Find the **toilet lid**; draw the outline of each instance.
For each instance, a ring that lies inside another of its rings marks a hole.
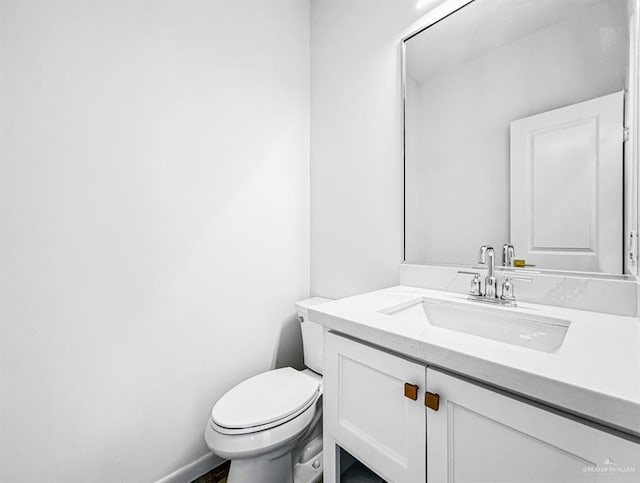
[[[293,368],[287,367],[266,372],[253,377],[239,384],[226,393],[214,406],[212,412],[213,423],[226,428],[241,429],[268,424],[285,418],[311,403],[317,396],[320,389],[319,381]]]

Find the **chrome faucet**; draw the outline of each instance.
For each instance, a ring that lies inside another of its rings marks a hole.
[[[499,269],[506,275],[502,285],[501,295],[498,295],[498,281],[496,276],[495,257],[495,252],[492,246],[484,245],[480,247],[478,255],[478,263],[487,265],[487,275],[484,281],[484,291],[480,278],[481,274],[477,272],[467,271],[458,271],[459,274],[473,275],[473,279],[468,294],[470,300],[506,306],[517,306],[516,301],[513,282],[518,281],[531,282],[533,278],[517,275],[522,271],[508,267]],[[509,246],[513,255],[513,246],[505,244],[503,248],[503,254],[509,254]],[[527,274],[537,274],[541,272],[526,271]]]
[[[497,279],[495,276],[495,252],[492,246],[484,245],[480,247],[478,258],[478,263],[487,265],[487,275],[485,278],[485,284],[484,297],[493,298],[498,298],[497,283]]]

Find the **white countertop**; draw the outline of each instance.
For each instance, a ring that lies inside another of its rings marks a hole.
[[[392,306],[426,297],[471,304],[477,307],[478,302],[467,301],[465,295],[448,292],[400,286],[325,303],[311,308],[309,318],[327,328],[379,346],[417,360],[452,371],[562,409],[640,437],[640,322],[637,318],[520,302],[517,308],[501,308],[508,311],[566,319],[571,322],[563,344],[555,353],[547,353],[412,321],[399,319],[379,312]]]

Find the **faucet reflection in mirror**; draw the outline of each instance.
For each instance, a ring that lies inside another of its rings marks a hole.
[[[504,267],[509,267],[513,266],[513,261],[515,257],[515,249],[513,245],[509,244],[503,244],[502,263]]]
[[[634,132],[634,105],[637,70],[629,66],[631,35],[635,30],[632,3],[622,0],[564,0],[560,2],[472,1],[454,14],[404,39],[405,211],[405,261],[410,263],[472,267],[476,261],[471,256],[479,245],[503,247],[502,265],[577,272],[636,273],[635,260],[624,254],[633,249],[630,233],[637,231],[636,160],[632,153],[633,136],[625,141],[625,128]],[[482,214],[469,208],[478,204],[478,187],[482,187]]]

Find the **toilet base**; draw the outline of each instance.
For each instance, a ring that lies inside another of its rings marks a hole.
[[[276,451],[252,458],[232,460],[227,481],[229,483],[316,483],[321,480],[323,470],[322,445],[322,433],[312,435],[312,439],[307,439],[297,451],[293,449],[300,443],[293,443],[280,448]],[[294,465],[293,458],[297,459]]]
[[[316,483],[320,481],[323,473],[323,458],[322,449],[320,446],[320,450],[316,452],[310,459],[301,459],[294,465],[293,472],[293,483]],[[322,444],[322,436],[319,439],[320,444]]]
[[[245,483],[249,482],[272,483],[293,483],[293,474],[292,455],[290,451],[284,452],[280,451],[275,454],[268,454],[253,458],[232,460],[227,483]]]

